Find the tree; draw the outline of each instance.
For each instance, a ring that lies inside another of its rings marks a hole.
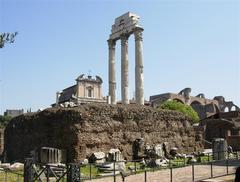
[[[5,128],[9,122],[12,118],[11,116],[4,116],[0,115],[0,128]]]
[[[194,110],[191,106],[187,105],[184,104],[173,100],[169,100],[171,101],[166,101],[158,107],[161,109],[165,109],[178,111],[186,115],[191,118],[194,122],[194,123],[198,123],[200,120],[200,119],[196,111],[194,111]]]
[[[0,48],[3,48],[6,43],[12,43],[16,40],[14,39],[18,33],[16,32],[14,33],[0,33]]]

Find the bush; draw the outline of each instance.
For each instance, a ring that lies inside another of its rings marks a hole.
[[[200,119],[196,111],[194,111],[194,110],[191,106],[183,104],[179,102],[173,100],[169,101],[166,101],[158,107],[161,109],[165,109],[178,111],[186,115],[191,118],[194,122],[194,123],[198,123]]]
[[[6,126],[12,118],[11,116],[4,116],[0,115],[0,128],[5,128]]]

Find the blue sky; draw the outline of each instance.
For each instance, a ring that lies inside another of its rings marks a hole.
[[[74,84],[78,75],[91,71],[92,75],[99,75],[104,79],[103,88],[104,95],[108,94],[108,51],[107,40],[115,18],[129,11],[140,15],[142,24],[145,30],[143,34],[144,62],[144,75],[145,99],[152,95],[168,92],[176,93],[186,87],[192,87],[192,96],[203,92],[207,98],[212,98],[217,95],[223,95],[226,100],[233,100],[238,106],[240,103],[240,1],[226,0],[199,0],[189,1],[172,0],[160,1],[138,0],[134,1],[126,0],[107,1],[103,0],[68,1],[46,0],[34,1],[28,0],[0,0],[0,32],[18,32],[15,43],[6,45],[0,52],[0,115],[7,109],[18,109],[22,108],[34,110],[47,107],[55,101],[55,92]],[[134,92],[134,40],[132,35],[129,40],[130,80],[130,88],[129,93],[131,98]],[[120,45],[118,41],[116,50],[117,66],[117,84],[118,100],[120,97]]]

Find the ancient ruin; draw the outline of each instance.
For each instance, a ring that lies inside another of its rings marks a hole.
[[[205,147],[207,148],[211,148],[211,144],[209,142],[213,142],[214,138],[222,138],[226,139],[227,143],[232,147],[234,151],[240,150],[240,111],[230,111],[232,112],[218,113],[205,119],[200,122],[200,126],[203,127],[204,134],[203,138],[204,136],[205,141],[210,141],[205,143]]]
[[[121,86],[122,104],[129,104],[129,93],[128,62],[128,39],[131,34],[134,34],[135,38],[135,93],[136,103],[142,105],[144,104],[144,99],[143,76],[143,56],[142,39],[142,35],[143,29],[139,22],[139,16],[135,14],[129,12],[115,19],[115,23],[112,27],[111,33],[108,41],[109,51],[109,98],[111,104],[116,104],[116,89],[115,54],[115,49],[116,41],[120,39],[121,41]]]
[[[123,157],[129,160],[133,158],[133,144],[136,139],[143,138],[146,143],[150,146],[155,146],[164,142],[169,142],[169,148],[177,147],[180,152],[189,153],[202,150],[202,141],[198,141],[191,120],[183,114],[176,112],[163,110],[157,111],[152,107],[136,105],[120,105],[98,104],[85,104],[77,107],[69,108],[53,107],[37,113],[29,113],[13,118],[5,130],[5,151],[6,157],[9,161],[22,160],[30,155],[31,151],[43,147],[49,147],[66,150],[67,156],[67,161],[79,161],[89,157],[95,152],[100,152],[109,153],[110,149],[119,149]]]
[[[156,107],[168,100],[174,100],[191,106],[198,114],[201,120],[202,119],[203,119],[220,112],[226,112],[235,110],[239,110],[239,107],[235,105],[232,101],[225,101],[225,98],[222,96],[217,96],[212,99],[206,99],[203,93],[201,93],[196,96],[191,96],[191,88],[185,88],[177,94],[175,93],[167,93],[156,95],[150,96],[150,102],[153,107]]]

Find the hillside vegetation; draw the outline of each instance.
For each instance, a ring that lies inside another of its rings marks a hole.
[[[162,104],[161,104],[159,108],[161,109],[165,109],[170,110],[178,111],[186,115],[192,119],[195,123],[198,123],[200,119],[196,111],[194,111],[194,110],[191,106],[183,104],[179,102],[172,100],[168,101],[166,101]]]

